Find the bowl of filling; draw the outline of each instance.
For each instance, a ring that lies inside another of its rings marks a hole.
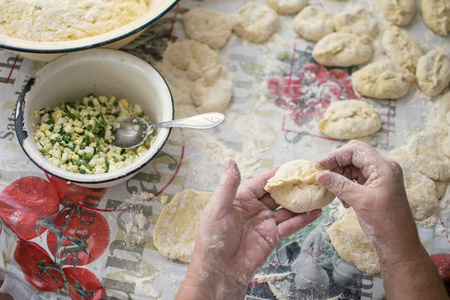
[[[99,48],[72,53],[59,57],[42,68],[27,82],[17,101],[15,126],[19,143],[32,162],[46,173],[64,180],[87,187],[107,187],[119,184],[129,179],[152,160],[160,151],[169,137],[170,129],[161,128],[149,133],[145,143],[135,148],[125,149],[114,146],[114,134],[119,122],[128,118],[141,117],[152,123],[174,120],[174,105],[169,87],[159,72],[146,62],[128,53],[118,50]]]
[[[149,26],[164,15],[176,4],[179,0],[70,0],[48,1],[35,0],[21,1],[10,1],[0,0],[0,47],[34,60],[49,61],[65,53],[99,47],[118,49],[129,43],[140,35]]]

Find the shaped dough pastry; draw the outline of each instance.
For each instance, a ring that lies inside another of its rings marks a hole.
[[[329,237],[333,246],[341,258],[353,264],[361,271],[368,274],[375,274],[381,272],[379,259],[377,254],[371,245],[368,239],[362,230],[355,213],[347,213],[341,220],[332,224],[328,230]]]
[[[328,136],[339,139],[352,139],[367,136],[376,132],[381,128],[381,117],[377,109],[366,102],[358,100],[346,100],[332,103],[326,110],[323,118],[318,122],[318,129]]]
[[[196,80],[201,77],[202,74],[211,69],[217,66],[219,61],[217,52],[211,49],[206,45],[193,40],[185,40],[169,44],[163,56],[165,60],[169,61],[172,64],[179,69],[185,70],[188,78],[192,80]]]
[[[382,44],[387,56],[391,61],[396,63],[400,66],[407,69],[414,74],[417,62],[423,54],[421,50],[419,42],[411,35],[407,31],[400,29],[396,26],[390,26],[385,29],[382,38]]]
[[[263,4],[253,2],[249,2],[243,6],[232,15],[234,23],[233,30],[238,36],[245,40],[256,43],[262,43],[268,40],[272,34],[276,32],[278,24],[278,17],[275,11]]]
[[[277,204],[293,212],[299,213],[306,212],[321,208],[331,203],[336,196],[316,181],[316,175],[321,171],[316,169],[313,163],[305,160],[300,159],[283,164],[278,170],[273,177],[268,180],[264,189],[270,194]]]
[[[212,112],[222,112],[228,105],[232,97],[233,85],[226,72],[221,65],[218,66],[210,70],[194,83],[194,86],[191,92],[191,99],[196,107],[197,111],[201,113]]]
[[[386,20],[387,20],[396,25],[400,26],[409,24],[413,17],[416,11],[416,5],[414,0],[379,0],[380,7]]]
[[[274,10],[278,13],[284,15],[289,14],[293,14],[297,13],[305,7],[307,3],[307,0],[267,0],[267,4]]]
[[[344,32],[353,33],[361,36],[366,35],[374,39],[377,35],[379,30],[378,24],[375,18],[371,12],[363,8],[356,6],[351,6],[348,10],[336,14],[333,19],[334,24],[336,32]]]
[[[327,66],[334,66],[347,67],[362,64],[366,62],[371,58],[373,51],[372,39],[365,36],[361,37],[355,34],[343,32],[335,32],[327,35],[316,44],[313,50],[312,55],[319,64]]]
[[[384,99],[395,99],[400,98],[406,95],[415,79],[414,75],[406,69],[392,62],[386,61],[380,61],[368,65],[357,71],[352,74],[352,83],[354,88],[361,94],[365,96]]]
[[[293,21],[293,28],[299,35],[308,40],[314,41],[318,41],[330,33],[334,32],[334,27],[333,16],[329,12],[322,8],[317,6],[307,6],[296,15]]]
[[[189,37],[197,41],[208,45],[212,49],[218,49],[223,47],[228,41],[232,33],[232,18],[225,14],[216,12],[205,8],[198,8],[189,11],[183,15],[183,21],[186,32]]]
[[[423,19],[427,26],[431,29],[436,33],[443,36],[447,35],[450,30],[450,1],[440,0],[420,0],[420,6],[422,14]]]
[[[213,194],[209,192],[203,192],[190,189],[178,193],[174,196],[170,203],[165,206],[162,211],[156,222],[153,233],[153,241],[155,246],[160,253],[167,257],[184,261],[189,263],[194,246],[195,241],[198,231],[200,216]]]
[[[416,76],[418,85],[422,92],[429,96],[436,96],[442,92],[449,84],[450,80],[450,58],[446,55],[442,49],[438,47],[420,58],[417,64],[416,72]]]

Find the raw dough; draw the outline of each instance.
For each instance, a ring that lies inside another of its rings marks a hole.
[[[353,73],[351,78],[353,86],[359,93],[365,96],[384,99],[395,99],[400,98],[406,95],[415,79],[414,74],[392,62],[386,61],[380,61],[368,65]]]
[[[429,96],[436,96],[442,92],[449,84],[450,80],[450,58],[444,52],[441,48],[437,47],[436,49],[431,51],[425,55],[420,58],[417,64],[416,72],[416,76],[418,85],[422,92]]]
[[[228,15],[210,10],[205,8],[198,8],[189,11],[183,15],[183,21],[186,32],[189,37],[197,41],[208,45],[212,49],[218,49],[223,47],[228,41],[232,33],[232,23],[231,19]]]
[[[450,30],[450,1],[446,0],[420,0],[420,6],[422,14],[423,19],[427,26],[431,29],[437,34],[445,36]]]
[[[334,24],[336,32],[344,32],[353,33],[361,36],[366,35],[374,39],[377,35],[379,30],[377,21],[371,12],[363,8],[356,6],[351,6],[348,10],[336,14],[333,19]]]
[[[345,260],[354,264],[361,271],[367,274],[375,274],[381,272],[379,259],[377,254],[371,245],[368,239],[362,230],[355,214],[353,213],[347,213],[341,220],[332,224],[328,230],[328,233],[332,244],[340,257]]]
[[[278,13],[284,15],[289,14],[293,14],[297,13],[305,7],[307,3],[307,0],[267,0],[268,5],[274,10]]]
[[[406,25],[410,23],[416,11],[416,5],[414,0],[379,0],[380,7],[382,11],[385,18],[389,21],[396,25],[403,26],[401,25]]]
[[[167,257],[184,261],[189,263],[194,246],[199,224],[200,216],[212,195],[212,193],[188,189],[176,194],[173,198],[170,203],[165,206],[162,211],[156,222],[153,233],[153,241],[155,246],[160,253]]]
[[[211,112],[222,112],[228,105],[232,97],[233,85],[226,72],[221,65],[219,65],[208,71],[199,79],[195,83],[191,93],[191,98],[198,112],[202,113]]]
[[[382,38],[382,44],[387,56],[390,60],[407,69],[414,74],[417,62],[423,54],[421,50],[419,42],[411,35],[406,31],[401,29],[396,26],[390,26],[385,29]]]
[[[299,35],[308,40],[314,41],[318,41],[330,33],[334,32],[333,16],[327,11],[325,9],[318,6],[307,6],[296,15],[293,21],[293,28]]]
[[[219,61],[217,52],[209,48],[209,46],[189,39],[169,44],[163,56],[165,59],[178,68],[185,71],[188,78],[195,81],[201,77],[206,72],[216,67]]]
[[[269,193],[276,203],[293,212],[299,213],[311,211],[315,209],[319,209],[331,203],[336,196],[317,182],[315,177],[321,171],[315,168],[312,162],[300,159],[283,164],[278,170],[273,177],[268,180],[264,189]]]
[[[276,32],[278,24],[278,17],[275,11],[263,4],[254,2],[249,2],[243,6],[232,15],[234,23],[233,28],[234,32],[240,37],[245,40],[256,43],[262,43],[268,40],[272,34]]]
[[[358,100],[345,100],[332,103],[326,110],[323,119],[318,122],[318,129],[328,136],[339,139],[352,139],[367,136],[376,132],[381,128],[381,117],[377,109],[366,102]]]
[[[446,153],[444,145],[447,136],[447,132],[435,129],[433,130],[423,131],[413,135],[406,147],[407,158],[418,168],[418,170],[430,178],[435,180],[444,181],[450,181],[450,160]]]
[[[312,55],[319,64],[327,66],[334,66],[347,67],[362,64],[366,62],[371,58],[373,51],[372,39],[365,36],[361,37],[353,33],[339,32],[335,32],[327,35],[316,44],[313,50]]]
[[[420,172],[414,164],[409,161],[405,148],[403,147],[395,150],[390,153],[389,156],[390,157],[399,163],[403,171],[403,179],[409,203],[415,220],[418,221],[422,221],[433,215],[438,210],[438,199],[437,188],[435,182]]]

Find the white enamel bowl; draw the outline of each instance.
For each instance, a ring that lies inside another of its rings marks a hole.
[[[119,170],[104,174],[82,174],[65,171],[47,161],[39,151],[34,140],[34,128],[32,124],[36,124],[40,121],[35,116],[35,112],[43,108],[59,106],[65,101],[79,101],[89,94],[102,95],[109,97],[114,96],[119,99],[124,98],[134,104],[139,104],[152,122],[157,122],[173,120],[174,114],[174,106],[172,96],[168,86],[163,77],[150,65],[144,61],[130,54],[119,50],[103,49],[98,48],[69,54],[60,57],[47,64],[30,79],[18,99],[16,110],[16,131],[19,142],[27,155],[36,166],[53,176],[81,185],[91,187],[107,187],[119,184],[129,179],[152,160],[162,148],[169,137],[170,129],[164,128],[158,130],[156,140],[149,150],[131,164]]]

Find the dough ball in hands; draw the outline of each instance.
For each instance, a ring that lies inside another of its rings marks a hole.
[[[363,8],[356,6],[350,6],[350,8],[343,12],[337,13],[333,18],[334,25],[337,32],[343,32],[352,33],[356,34],[360,36],[368,36],[374,39],[378,34],[379,29],[378,24],[375,18],[371,12]]]
[[[329,137],[340,139],[352,139],[367,136],[376,132],[381,128],[381,118],[380,114],[376,108],[366,102],[359,100],[345,100],[333,102],[326,110],[323,118],[319,121],[318,126],[319,130]]]
[[[207,45],[212,49],[219,49],[226,45],[232,33],[232,20],[228,15],[210,10],[205,8],[198,8],[189,11],[183,15],[183,22],[187,35],[192,39]]]
[[[429,52],[420,58],[417,63],[416,72],[416,76],[418,85],[422,92],[428,96],[432,97],[436,96],[442,92],[449,84],[450,80],[450,57],[439,47]]]
[[[300,213],[306,212],[321,208],[331,203],[336,196],[316,181],[316,175],[321,171],[316,169],[313,163],[309,161],[300,159],[283,164],[278,170],[273,177],[268,180],[264,188],[271,196],[277,204],[293,212]]]
[[[208,45],[192,40],[185,40],[169,44],[163,56],[165,60],[166,60],[176,67],[181,70],[185,70],[188,78],[194,81],[201,77],[202,74],[217,66],[219,61],[217,51],[212,50]]]
[[[222,66],[218,65],[204,74],[201,78],[196,81],[191,92],[191,99],[199,113],[214,112],[223,112],[230,102],[232,97],[233,87],[232,81],[229,78],[227,73]]]
[[[334,66],[347,67],[362,64],[366,62],[371,58],[373,51],[372,39],[366,36],[362,37],[352,33],[340,32],[336,32],[327,35],[318,42],[315,46],[312,53],[315,60],[320,64],[326,66]]]
[[[401,67],[395,63],[388,61],[377,61],[379,62],[372,63],[353,73],[351,78],[353,86],[362,96],[384,99],[397,99],[405,96],[408,92],[411,86],[415,81],[415,76],[406,69]]]
[[[419,42],[411,35],[406,31],[401,29],[396,26],[390,26],[385,29],[382,38],[382,44],[387,56],[388,56],[389,60],[396,63],[400,66],[407,69],[414,74],[417,62],[423,54],[421,50]]]
[[[334,32],[334,26],[333,17],[328,11],[321,7],[317,6],[307,6],[296,15],[293,21],[293,27],[294,31],[304,38],[308,40],[314,41],[318,41],[330,33]]]
[[[212,196],[212,193],[188,189],[176,194],[173,198],[170,203],[165,206],[157,220],[153,233],[153,241],[155,246],[160,253],[167,257],[184,261],[189,263],[194,246],[198,230],[201,214]]]
[[[410,23],[416,11],[416,5],[415,0],[379,0],[380,7],[386,20],[390,21],[392,23],[399,26],[406,25]]]
[[[278,27],[278,17],[275,11],[263,4],[254,2],[249,2],[236,11],[232,16],[234,25],[233,26],[234,32],[242,39],[255,43],[262,43],[268,40],[276,31]]]
[[[267,0],[267,5],[274,10],[279,14],[285,15],[289,14],[293,14],[297,13],[305,7],[307,3],[307,0]]]
[[[450,1],[438,0],[420,0],[420,7],[423,19],[426,25],[432,30],[436,33],[443,36],[447,35],[450,30]]]

